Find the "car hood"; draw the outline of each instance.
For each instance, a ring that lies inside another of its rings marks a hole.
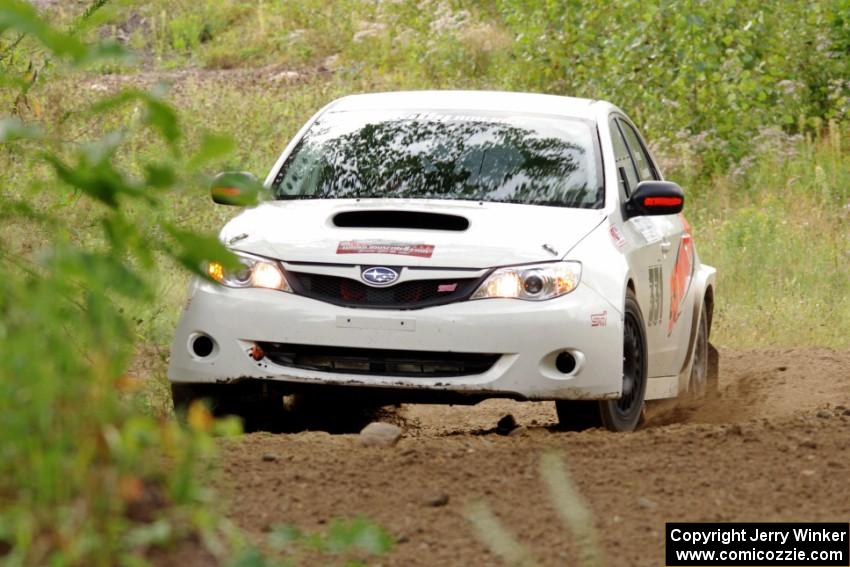
[[[231,249],[292,262],[333,263],[341,264],[425,266],[455,268],[481,268],[553,260],[562,257],[605,218],[601,210],[517,204],[415,199],[316,199],[266,202],[244,211],[228,223],[221,232],[221,240]],[[390,218],[389,224],[402,224],[406,226],[385,227]]]

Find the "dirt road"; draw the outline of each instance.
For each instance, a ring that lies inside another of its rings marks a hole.
[[[478,541],[464,513],[472,502],[484,501],[544,565],[574,564],[574,544],[554,510],[539,471],[541,454],[554,450],[563,456],[578,488],[590,506],[608,565],[662,566],[664,521],[848,521],[850,517],[850,351],[802,349],[767,351],[722,351],[721,397],[695,409],[654,407],[644,428],[633,434],[613,434],[598,430],[579,433],[556,431],[553,404],[492,401],[474,407],[404,406],[388,417],[404,427],[404,436],[394,448],[362,447],[357,435],[332,435],[322,432],[274,435],[261,432],[225,443],[219,491],[227,498],[230,518],[258,539],[275,523],[292,523],[309,530],[321,529],[332,518],[365,514],[385,526],[399,542],[392,553],[372,563],[383,565],[501,565],[500,560]],[[496,421],[510,412],[522,428],[508,436],[495,432]]]

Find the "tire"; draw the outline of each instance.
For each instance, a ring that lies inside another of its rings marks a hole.
[[[718,361],[717,350],[708,341],[709,333],[707,311],[703,304],[696,341],[694,345],[694,360],[691,366],[691,374],[688,384],[687,399],[697,400],[714,395],[718,389]]]
[[[283,396],[274,385],[265,382],[246,381],[232,384],[208,384],[172,383],[171,387],[175,414],[180,421],[185,422],[186,414],[190,405],[196,401],[202,401],[207,407],[214,417],[235,416],[241,418],[245,432],[264,430],[264,431],[278,431],[282,428],[283,408]]]
[[[559,420],[562,427],[569,430],[579,430],[601,426],[611,431],[618,432],[633,431],[642,420],[647,379],[647,347],[645,326],[641,311],[633,292],[628,290],[625,302],[623,333],[623,393],[619,399],[613,400],[585,401],[556,401],[556,407]]]
[[[172,400],[175,414],[179,419],[184,420],[190,405],[196,401],[203,401],[213,415],[221,415],[218,411],[221,407],[220,390],[217,385],[178,383],[171,383]]]
[[[687,397],[693,399],[698,399],[703,398],[710,392],[709,369],[708,323],[704,305],[700,315],[700,320],[696,340],[694,345],[693,360],[688,386]]]
[[[310,395],[302,394],[293,396],[293,402],[290,415],[291,427],[294,431],[308,430],[319,431],[324,431],[335,434],[342,433],[357,433],[372,421],[381,406],[372,404],[362,399],[333,395],[320,395],[315,393]]]

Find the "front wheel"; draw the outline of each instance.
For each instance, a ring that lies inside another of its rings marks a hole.
[[[214,417],[235,416],[241,418],[245,432],[264,430],[269,431],[278,431],[281,427],[281,419],[283,415],[283,394],[272,384],[248,381],[231,384],[216,384],[172,383],[171,387],[175,414],[181,421],[185,419],[189,406],[196,401],[203,402]]]
[[[629,289],[625,302],[623,341],[623,381],[621,398],[614,400],[584,401],[556,401],[556,408],[560,424],[566,429],[577,430],[602,426],[614,432],[633,431],[639,424],[643,415],[645,393],[647,382],[647,347],[645,327],[642,315],[634,293]]]

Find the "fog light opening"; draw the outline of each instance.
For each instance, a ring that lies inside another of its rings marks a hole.
[[[577,363],[576,358],[569,352],[565,351],[558,354],[555,361],[555,365],[558,371],[564,374],[570,374],[575,370]]]
[[[214,349],[214,343],[211,337],[204,335],[199,335],[193,339],[191,347],[194,354],[200,358],[205,358],[211,355]]]

